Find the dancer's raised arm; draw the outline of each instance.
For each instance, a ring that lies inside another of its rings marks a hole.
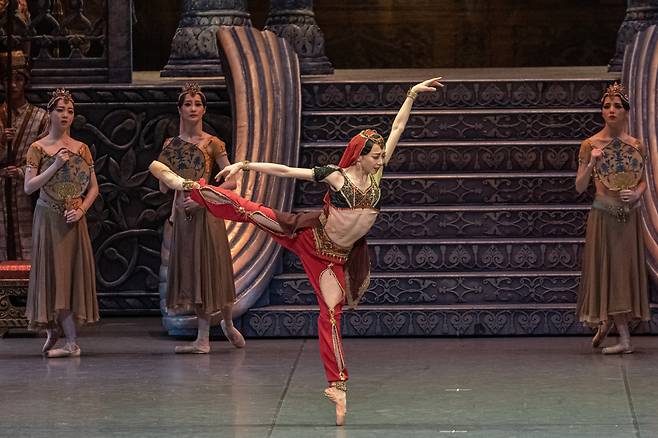
[[[386,165],[392,156],[408,121],[411,110],[415,99],[419,93],[436,91],[437,87],[444,87],[439,81],[441,77],[436,78],[432,78],[415,85],[408,91],[407,96],[394,121],[391,130],[391,132],[386,142],[385,151],[384,164]]]

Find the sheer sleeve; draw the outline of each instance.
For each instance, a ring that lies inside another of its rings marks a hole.
[[[581,144],[578,156],[578,161],[579,165],[585,163],[585,164],[589,163],[591,155],[592,145],[590,141],[586,140],[581,143]]]
[[[216,137],[212,137],[210,141],[210,148],[212,152],[213,156],[213,160],[222,155],[227,155],[226,147],[224,142],[218,138]]]
[[[93,157],[90,150],[87,145],[83,143],[80,152],[81,157],[82,157],[89,166],[91,172],[94,172],[94,162]]]
[[[39,169],[41,161],[43,155],[43,151],[41,149],[37,144],[38,143],[34,143],[30,145],[26,154],[26,169],[28,168]]]
[[[340,171],[340,167],[333,165],[326,165],[324,166],[317,166],[313,168],[313,179],[317,182],[321,182],[331,174],[335,172]]]

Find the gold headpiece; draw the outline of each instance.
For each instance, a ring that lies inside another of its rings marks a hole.
[[[20,50],[15,50],[11,52],[12,71],[23,74],[29,79],[30,75],[29,66],[28,61],[24,53]],[[7,69],[9,62],[9,52],[0,52],[0,69],[4,75]]]
[[[70,103],[74,103],[74,101],[70,92],[65,89],[61,88],[59,88],[54,91],[53,92],[51,96],[52,96],[47,105],[47,108],[50,108],[59,98],[72,102]]]
[[[602,97],[601,102],[603,102],[606,97],[611,97],[618,96],[623,102],[629,103],[629,99],[625,92],[624,86],[619,83],[615,82],[608,86],[605,92]]]
[[[362,130],[360,133],[361,136],[369,140],[370,140],[379,145],[383,148],[385,144],[385,140],[384,139],[377,131],[370,129],[365,129],[367,130]]]
[[[201,90],[199,83],[195,82],[186,82],[182,88],[178,98],[180,100],[183,95],[189,94],[192,96],[199,94],[205,98],[204,94]]]

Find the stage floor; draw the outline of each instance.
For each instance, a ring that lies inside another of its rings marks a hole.
[[[84,356],[77,359],[43,359],[39,353],[43,338],[10,334],[0,341],[0,436],[7,437],[338,437],[596,437],[658,437],[658,337],[635,337],[636,354],[606,358],[588,347],[589,337],[539,338],[421,339],[346,339],[345,350],[351,376],[348,405],[348,425],[342,429],[333,426],[333,406],[321,396],[324,376],[315,339],[248,340],[246,350],[236,350],[223,340],[213,341],[211,355],[183,356],[172,354],[177,341],[164,335],[158,318],[106,318],[98,325],[84,329],[79,340]]]

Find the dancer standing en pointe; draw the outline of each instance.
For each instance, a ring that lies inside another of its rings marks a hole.
[[[150,169],[168,187],[191,189],[191,198],[206,208],[214,215],[229,220],[252,223],[270,234],[276,241],[299,257],[317,296],[320,311],[318,328],[321,356],[329,385],[323,393],[335,404],[336,425],[344,425],[346,411],[346,395],[348,374],[344,359],[340,327],[340,321],[344,302],[355,306],[369,285],[369,263],[365,237],[378,216],[381,196],[380,183],[384,166],[389,162],[407,123],[413,103],[419,93],[435,91],[441,85],[437,77],[415,85],[410,90],[393,123],[390,135],[386,141],[375,130],[363,130],[352,138],[343,154],[339,164],[316,167],[312,169],[295,168],[273,163],[238,162],[225,167],[217,176],[229,179],[241,171],[253,171],[275,176],[300,179],[325,183],[328,187],[323,212],[294,215],[274,210],[241,197],[231,191],[180,178],[162,163],[152,162]]]

